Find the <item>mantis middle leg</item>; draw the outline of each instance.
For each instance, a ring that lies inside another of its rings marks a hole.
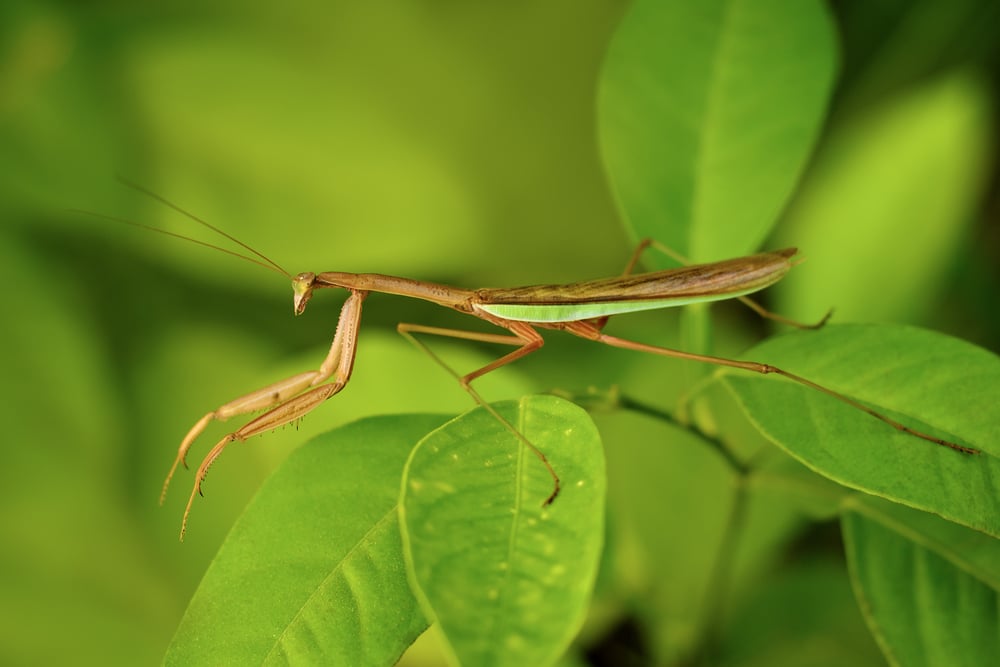
[[[544,453],[494,409],[470,384],[473,380],[523,357],[541,348],[544,342],[542,336],[529,323],[514,321],[496,321],[489,319],[494,324],[508,330],[511,334],[494,334],[405,323],[397,324],[397,331],[426,353],[437,363],[458,380],[462,387],[480,405],[517,437],[519,441],[530,449],[546,468],[553,480],[553,490],[541,505],[547,506],[556,498],[560,491],[560,479]],[[515,350],[474,371],[465,375],[460,375],[426,345],[413,334],[433,335],[489,343],[517,346]]]

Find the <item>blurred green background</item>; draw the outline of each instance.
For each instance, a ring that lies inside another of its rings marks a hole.
[[[226,531],[260,481],[297,443],[332,426],[369,414],[416,411],[458,412],[472,406],[453,381],[393,331],[397,321],[468,327],[460,317],[420,303],[376,295],[368,299],[354,381],[344,394],[294,428],[230,449],[206,485],[206,500],[196,505],[187,543],[175,540],[190,475],[181,475],[164,509],[156,506],[160,483],[187,428],[206,411],[248,390],[318,364],[330,343],[341,296],[320,293],[305,316],[295,322],[287,280],[226,256],[71,211],[80,208],[213,240],[189,220],[116,182],[116,174],[138,182],[255,246],[290,271],[373,271],[475,287],[584,279],[619,272],[632,246],[604,174],[597,139],[596,93],[604,51],[628,3],[592,0],[519,3],[399,2],[175,2],[165,7],[126,2],[10,2],[0,8],[0,269],[3,273],[4,463],[0,470],[0,664],[148,664],[158,661],[196,585]],[[1000,232],[996,191],[997,10],[994,2],[854,2],[832,3],[842,47],[841,75],[829,124],[801,189],[769,246],[799,245],[810,260],[773,297],[791,316],[812,317],[832,304],[846,320],[912,321],[1000,349]],[[552,336],[545,352],[485,380],[480,389],[490,401],[537,390],[611,385],[647,360]],[[437,345],[460,370],[484,363],[491,350],[444,342]],[[866,222],[886,217],[899,222],[889,230]],[[914,227],[916,213],[936,221]]]

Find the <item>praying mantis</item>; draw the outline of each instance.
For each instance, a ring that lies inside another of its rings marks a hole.
[[[260,411],[264,412],[218,441],[200,463],[182,520],[180,539],[184,538],[191,509],[210,467],[228,445],[297,421],[345,388],[353,371],[364,301],[368,294],[374,292],[424,300],[484,320],[507,333],[490,333],[399,323],[396,330],[441,362],[415,335],[432,335],[514,347],[512,351],[461,377],[455,374],[464,389],[533,451],[552,477],[554,488],[543,504],[550,504],[560,492],[560,478],[543,453],[491,408],[471,385],[474,380],[541,349],[544,341],[539,329],[557,330],[605,345],[762,374],[778,375],[847,404],[903,433],[968,455],[978,451],[911,428],[843,394],[773,365],[688,352],[629,340],[604,333],[605,323],[614,315],[738,298],[763,316],[803,328],[819,328],[829,316],[815,324],[800,324],[770,312],[746,297],[781,280],[793,266],[796,249],[788,248],[729,260],[638,274],[633,272],[644,251],[653,244],[670,255],[670,251],[650,240],[641,242],[621,276],[566,284],[470,289],[382,274],[337,272],[291,274],[254,248],[139,185],[128,184],[252,253],[253,257],[165,230],[109,216],[103,217],[214,248],[281,274],[292,281],[294,315],[301,315],[317,290],[338,288],[347,292],[329,352],[316,370],[302,372],[251,392],[204,414],[190,429],[182,441],[162,487],[161,505],[178,466],[185,465],[188,451],[210,423]]]

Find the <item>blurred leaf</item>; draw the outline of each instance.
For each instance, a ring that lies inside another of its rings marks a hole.
[[[566,8],[557,3],[475,7],[305,2],[307,6],[263,13],[234,5],[241,17],[234,21],[163,20],[121,51],[122,81],[142,121],[144,147],[157,157],[149,177],[134,176],[208,219],[230,228],[238,222],[246,237],[293,272],[309,270],[375,271],[427,277],[474,272],[490,284],[508,273],[512,257],[541,268],[581,265],[574,257],[593,257],[617,241],[613,213],[590,142],[593,68],[617,8],[604,2]],[[551,31],[560,30],[559,49],[552,49]],[[576,30],[562,29],[571,10]]]
[[[838,484],[812,470],[791,456],[782,456],[770,462],[765,462],[754,469],[749,481],[755,491],[773,502],[793,506],[801,515],[817,521],[829,520],[839,515],[843,498],[851,492]]]
[[[845,52],[843,98],[837,103],[849,113],[866,108],[920,81],[957,67],[965,67],[976,61],[987,60],[998,52],[994,28],[1000,20],[1000,6],[993,0],[954,0],[944,3],[937,0],[884,0],[875,4],[864,0],[851,0],[838,3],[838,21]]]
[[[19,233],[8,231],[0,243],[0,278],[9,287],[0,294],[0,308],[9,315],[0,331],[0,346],[4,351],[4,390],[0,410],[6,444],[0,474],[0,524],[3,528],[0,576],[0,664],[67,664],[102,656],[118,662],[154,661],[168,636],[175,598],[148,557],[143,527],[131,517],[123,481],[117,476],[131,455],[121,424],[123,416],[113,398],[110,353],[97,325],[91,305],[74,274],[58,263],[45,261]],[[121,636],[121,641],[109,648],[108,636]],[[64,641],[51,641],[55,627]],[[47,280],[61,287],[48,290]]]
[[[295,451],[265,484],[235,526],[210,567],[189,606],[165,658],[167,664],[237,664],[286,662],[344,664],[391,664],[427,625],[406,580],[397,516],[398,485],[407,456],[417,441],[446,418],[430,415],[368,418],[320,436]]]
[[[916,321],[928,315],[942,289],[943,279],[968,231],[985,185],[991,138],[991,105],[986,88],[976,79],[962,72],[928,84],[871,111],[831,136],[819,157],[783,229],[778,244],[799,246],[808,261],[774,289],[779,298],[779,312],[808,320],[826,308],[833,307],[837,321]]]
[[[861,496],[844,516],[843,525],[847,553],[857,595],[870,627],[891,663],[909,667],[943,665],[991,665],[1000,653],[1000,635],[998,631],[998,591],[1000,587],[1000,541],[928,514]]]
[[[552,490],[552,478],[536,456],[490,414],[481,409],[466,414],[425,437],[408,461],[402,489],[402,527],[410,574],[426,613],[438,623],[452,651],[453,662],[468,665],[549,665],[564,653],[583,622],[594,583],[603,541],[605,484],[603,454],[598,434],[587,414],[571,403],[551,396],[533,396],[514,404],[499,404],[497,410],[531,442],[543,451],[562,481],[562,490],[551,506],[541,507]]]
[[[137,43],[128,60],[131,85],[159,146],[180,168],[162,173],[151,187],[202,217],[229,229],[239,222],[239,236],[274,257],[290,272],[333,270],[424,272],[441,268],[442,258],[461,257],[463,247],[476,245],[476,212],[456,173],[440,154],[421,145],[383,110],[372,109],[366,99],[325,84],[320,64],[299,54],[276,54],[261,49],[253,33],[212,33],[191,25],[183,34],[184,49],[176,49],[177,34]],[[180,233],[191,232],[191,223],[151,202],[144,217]],[[435,234],[412,234],[412,228],[433,219]],[[239,184],[228,183],[224,174],[233,169],[243,174]],[[174,253],[179,263],[192,249],[179,246]],[[265,80],[271,93],[262,98],[256,84]],[[295,122],[284,122],[290,105],[296,109]],[[239,169],[244,164],[269,166],[261,170]],[[260,127],[275,127],[273,132],[259,132]]]
[[[980,455],[968,455],[907,435],[836,399],[796,383],[727,370],[720,373],[762,433],[811,468],[844,485],[930,511],[995,536],[1000,534],[1000,449],[1000,358],[978,347],[934,332],[901,326],[875,325],[844,325],[772,338],[747,353],[747,358],[766,361],[861,402],[911,426],[980,450]]]
[[[12,230],[0,240],[0,272],[12,287],[1,296],[4,312],[14,313],[0,335],[10,353],[5,361],[6,391],[1,409],[10,447],[0,477],[0,522],[4,527],[1,627],[7,628],[0,639],[0,664],[116,663],[138,664],[155,662],[163,653],[186,601],[185,587],[177,585],[174,555],[155,551],[156,524],[144,520],[155,508],[156,491],[136,471],[135,462],[156,449],[155,429],[146,429],[130,382],[147,322],[158,318],[131,319],[121,316],[137,285],[108,284],[122,260],[102,247],[88,247],[78,235],[57,236],[51,229],[52,218],[43,212],[28,217],[34,225]],[[163,403],[170,388],[156,387],[154,402]],[[58,628],[64,642],[51,642],[53,628]],[[64,246],[72,251],[72,259],[54,250]],[[151,285],[144,297],[157,293]],[[121,638],[109,645],[107,636]]]
[[[774,456],[776,463],[770,466],[757,454],[753,464],[762,466],[746,477],[746,495],[736,493],[741,480],[705,442],[686,430],[621,414],[602,415],[599,423],[608,454],[609,506],[625,556],[619,566],[617,586],[627,589],[647,631],[650,650],[660,663],[671,664],[688,659],[699,650],[706,634],[719,632],[713,606],[746,595],[777,563],[784,563],[786,542],[799,532],[811,510],[830,516],[844,494],[842,488],[809,471],[784,454]],[[827,486],[841,491],[834,495]]]
[[[784,544],[799,531],[810,511],[832,517],[845,490],[775,449],[747,420],[731,394],[722,386],[708,388],[714,421],[712,430],[740,460],[752,461],[754,469],[743,481],[699,436],[660,420],[622,412],[599,414],[598,421],[607,452],[609,476],[609,508],[623,556],[618,559],[617,586],[635,607],[648,633],[649,650],[660,662],[670,663],[685,659],[697,651],[706,631],[717,631],[718,627],[705,627],[721,576],[722,595],[739,595],[761,577],[784,552]],[[634,361],[621,381],[621,399],[648,407],[672,405],[680,368],[692,362],[629,353],[620,355],[625,362]],[[742,482],[748,492],[737,509],[737,489]],[[725,546],[727,530],[740,533],[736,543]],[[632,336],[641,340],[655,339],[655,329]],[[675,343],[661,333],[657,342],[676,347]],[[733,529],[734,512],[742,515]],[[614,394],[602,397],[614,401]]]
[[[5,203],[36,212],[64,206],[82,206],[106,200],[93,195],[114,171],[116,157],[128,150],[122,105],[109,104],[105,54],[117,43],[117,33],[102,31],[100,52],[80,46],[88,37],[88,22],[60,3],[11,0],[0,8],[0,140],[0,153],[0,197]],[[12,226],[36,221],[33,216],[10,216],[5,220]]]
[[[877,647],[867,631],[850,589],[850,582],[840,559],[814,559],[796,560],[760,577],[752,595],[740,603],[734,611],[729,625],[730,631],[723,643],[721,657],[712,663],[732,667],[763,667],[786,666],[802,667],[885,666]]]
[[[123,448],[119,423],[121,418],[108,394],[113,375],[108,365],[107,352],[91,307],[71,271],[55,262],[47,262],[38,257],[32,244],[13,232],[0,247],[0,277],[10,288],[3,291],[3,311],[14,314],[0,332],[0,344],[5,351],[4,374],[11,381],[16,380],[16,390],[5,395],[4,406],[11,416],[6,422],[6,435],[11,442],[43,442],[44,448],[14,446],[6,456],[8,463],[40,457],[75,468],[78,474],[95,476],[95,481],[107,482]],[[47,294],[40,294],[40,283],[49,280],[64,287]],[[8,482],[8,486],[34,482],[15,475]],[[0,476],[8,470],[0,467]]]
[[[820,128],[833,79],[836,54],[832,26],[822,2],[794,0],[717,0],[695,4],[678,0],[641,0],[634,2],[611,43],[602,75],[599,103],[600,137],[607,168],[635,239],[653,236],[697,262],[744,255],[759,246],[791,193]]]
[[[1000,540],[952,522],[930,513],[913,509],[875,496],[853,493],[843,504],[844,510],[874,522],[886,529],[913,542],[951,562],[961,570],[967,572],[987,586],[995,590],[1000,590]]]
[[[650,628],[650,651],[667,664],[693,652],[702,634],[708,590],[715,562],[714,557],[723,541],[726,522],[733,503],[733,476],[719,456],[689,432],[652,419],[623,414],[601,415],[601,431],[608,450],[609,508],[619,541],[618,585],[636,600],[643,626]]]

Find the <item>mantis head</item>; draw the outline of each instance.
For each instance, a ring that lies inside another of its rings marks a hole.
[[[312,295],[316,275],[311,272],[304,272],[299,274],[292,279],[292,285],[294,294],[293,307],[295,315],[301,315],[304,311],[308,302]]]

